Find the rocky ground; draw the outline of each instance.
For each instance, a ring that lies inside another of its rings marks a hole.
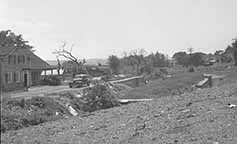
[[[71,144],[78,143],[141,143],[182,144],[194,144],[198,143],[205,144],[236,144],[237,140],[237,107],[234,106],[237,105],[237,83],[233,81],[232,83],[225,82],[212,88],[208,88],[182,94],[173,95],[164,97],[160,97],[151,102],[136,103],[94,112],[87,115],[80,116],[42,124],[15,131],[11,131],[1,134],[1,143],[22,143],[26,144],[39,143]]]

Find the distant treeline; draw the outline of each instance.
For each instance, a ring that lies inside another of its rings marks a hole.
[[[153,68],[160,67],[165,67],[169,66],[170,62],[169,61],[168,56],[158,52],[149,54],[148,56],[145,51],[145,50],[141,49],[143,50],[137,51],[139,50],[131,52],[130,53],[129,55],[125,54],[124,57],[120,58],[114,55],[109,56],[108,61],[111,69],[114,74],[123,73],[131,73],[139,75],[140,74],[145,72],[149,74],[150,73],[151,73]]]
[[[191,65],[192,66],[206,65],[211,62],[214,61],[214,62],[223,63],[235,62],[235,65],[237,65],[237,39],[233,39],[233,41],[230,46],[229,44],[225,50],[219,50],[217,51],[213,54],[207,54],[200,52],[192,53],[192,51],[191,50],[189,54],[183,51],[182,52],[178,52],[173,55],[173,59],[176,60],[177,64],[179,64],[186,67]]]
[[[229,44],[225,50],[219,50],[217,51],[213,54],[208,54],[201,52],[193,52],[193,49],[191,48],[188,49],[188,53],[183,51],[179,52],[176,52],[172,57],[172,59],[169,59],[168,56],[159,52],[153,53],[147,55],[146,51],[143,49],[139,51],[140,50],[135,50],[131,52],[130,53],[130,54],[125,53],[125,55],[121,58],[118,57],[114,55],[109,56],[108,61],[113,74],[126,73],[134,73],[138,75],[144,73],[148,73],[148,74],[152,73],[153,69],[157,68],[164,67],[172,66],[174,63],[185,67],[192,66],[208,65],[213,62],[224,63],[234,62],[236,66],[237,64],[237,39],[233,39],[233,41],[230,46]]]

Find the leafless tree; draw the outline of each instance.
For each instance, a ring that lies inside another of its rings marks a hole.
[[[61,64],[60,60],[58,56],[56,56],[57,62],[57,72],[59,76],[60,74]]]
[[[83,68],[87,74],[89,74],[85,66],[84,67],[85,62],[84,58],[82,61],[77,57],[74,55],[73,56],[72,50],[74,46],[73,43],[71,46],[69,50],[68,51],[67,44],[66,42],[63,42],[62,46],[58,49],[57,49],[52,53],[56,55],[57,59],[57,61],[59,57],[63,57],[69,60],[70,61],[71,61],[77,65],[77,68]]]

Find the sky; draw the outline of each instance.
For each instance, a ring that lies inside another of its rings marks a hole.
[[[53,60],[56,56],[51,52],[61,47],[62,42],[66,42],[69,48],[73,44],[73,53],[80,58],[106,58],[112,54],[122,56],[124,52],[129,52],[135,49],[145,49],[148,53],[158,51],[171,56],[176,52],[181,51],[186,51],[190,47],[194,48],[194,52],[203,52],[207,53],[226,48],[233,38],[237,37],[237,0],[0,0],[0,30],[10,29],[17,34],[22,34],[24,39],[30,41],[30,44],[34,46],[37,54],[42,58],[48,60]]]

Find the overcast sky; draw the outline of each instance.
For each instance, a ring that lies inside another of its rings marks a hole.
[[[38,55],[44,59],[51,60],[56,57],[51,53],[60,46],[62,41],[66,41],[70,44],[75,44],[74,51],[77,56],[87,58],[106,58],[111,54],[115,54],[121,56],[124,51],[129,51],[133,49],[144,48],[147,52],[158,51],[172,56],[174,52],[181,51],[186,51],[188,47],[192,46],[194,51],[211,52],[220,49],[225,49],[232,39],[237,36],[237,0],[0,0],[0,30],[9,29],[18,34],[21,33],[24,39],[28,40],[35,48]]]

